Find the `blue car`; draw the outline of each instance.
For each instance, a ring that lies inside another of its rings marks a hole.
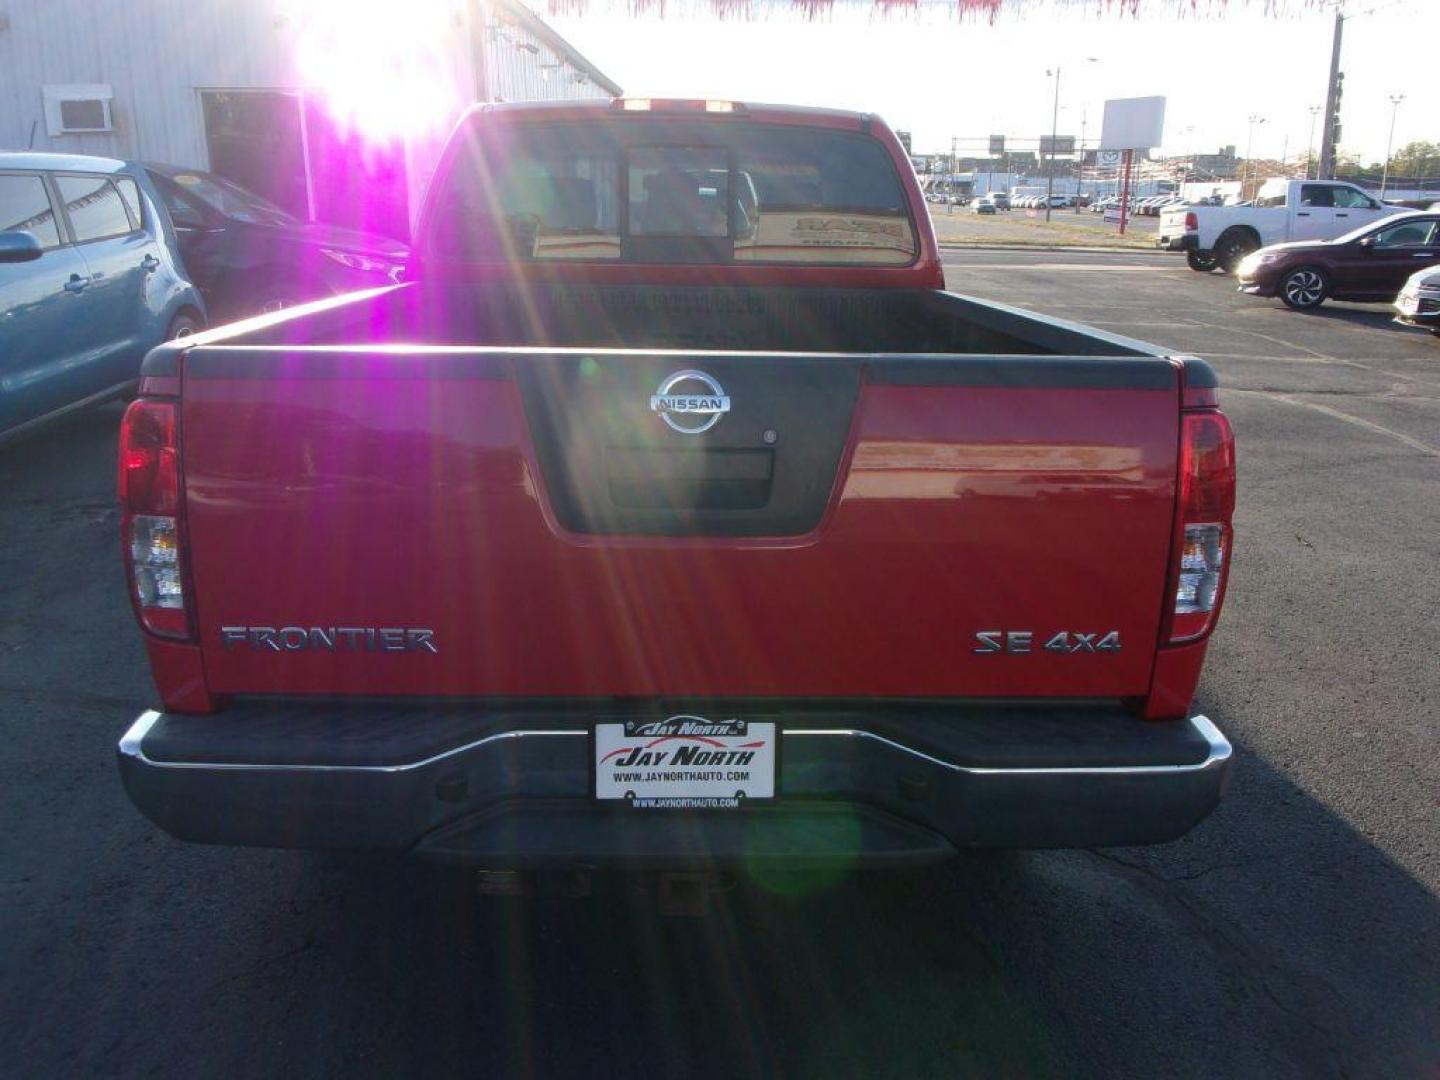
[[[34,153],[0,153],[0,435],[5,435],[52,415],[127,392],[137,381],[142,357],[156,344],[203,329],[206,317],[204,302],[184,271],[171,225],[148,174],[140,166],[106,158]]]

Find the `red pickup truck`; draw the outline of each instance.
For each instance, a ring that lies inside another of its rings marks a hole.
[[[120,435],[125,566],[160,697],[119,742],[119,769],[133,803],[175,837],[223,844],[401,850],[488,866],[843,860],[884,865],[942,859],[963,846],[1057,847],[1152,843],[1181,836],[1217,805],[1232,750],[1213,723],[1188,711],[1226,585],[1235,479],[1233,440],[1207,364],[1095,330],[949,293],[922,195],[897,137],[875,116],[727,102],[626,102],[477,107],[458,124],[431,185],[406,282],[220,328],[152,351]]]

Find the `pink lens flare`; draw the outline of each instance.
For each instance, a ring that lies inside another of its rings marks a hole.
[[[466,66],[453,63],[454,55],[471,49],[471,29],[463,0],[412,0],[404,4],[389,0],[298,0],[289,15],[294,29],[294,67],[303,87],[314,95],[341,133],[358,135],[369,144],[394,144],[410,137],[444,135],[469,100],[454,74]]]

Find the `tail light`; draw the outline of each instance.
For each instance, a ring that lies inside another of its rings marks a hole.
[[[129,405],[121,423],[118,484],[122,515],[122,541],[126,567],[137,617],[147,631],[167,638],[187,638],[190,631],[186,597],[179,505],[180,501],[177,405],[173,401],[143,397]]]
[[[1222,605],[1232,546],[1232,519],[1235,497],[1236,471],[1233,433],[1225,416],[1215,408],[1182,412],[1179,461],[1179,508],[1169,596],[1173,598],[1164,639],[1172,644],[1194,641],[1210,633]]]
[[[1198,217],[1195,212],[1190,211],[1186,213],[1184,221],[1184,227],[1186,231],[1198,231]]]

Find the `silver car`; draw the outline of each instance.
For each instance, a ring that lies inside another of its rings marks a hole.
[[[1395,300],[1396,321],[1404,324],[1428,329],[1440,337],[1440,269],[1431,267],[1413,274],[1407,281]]]

